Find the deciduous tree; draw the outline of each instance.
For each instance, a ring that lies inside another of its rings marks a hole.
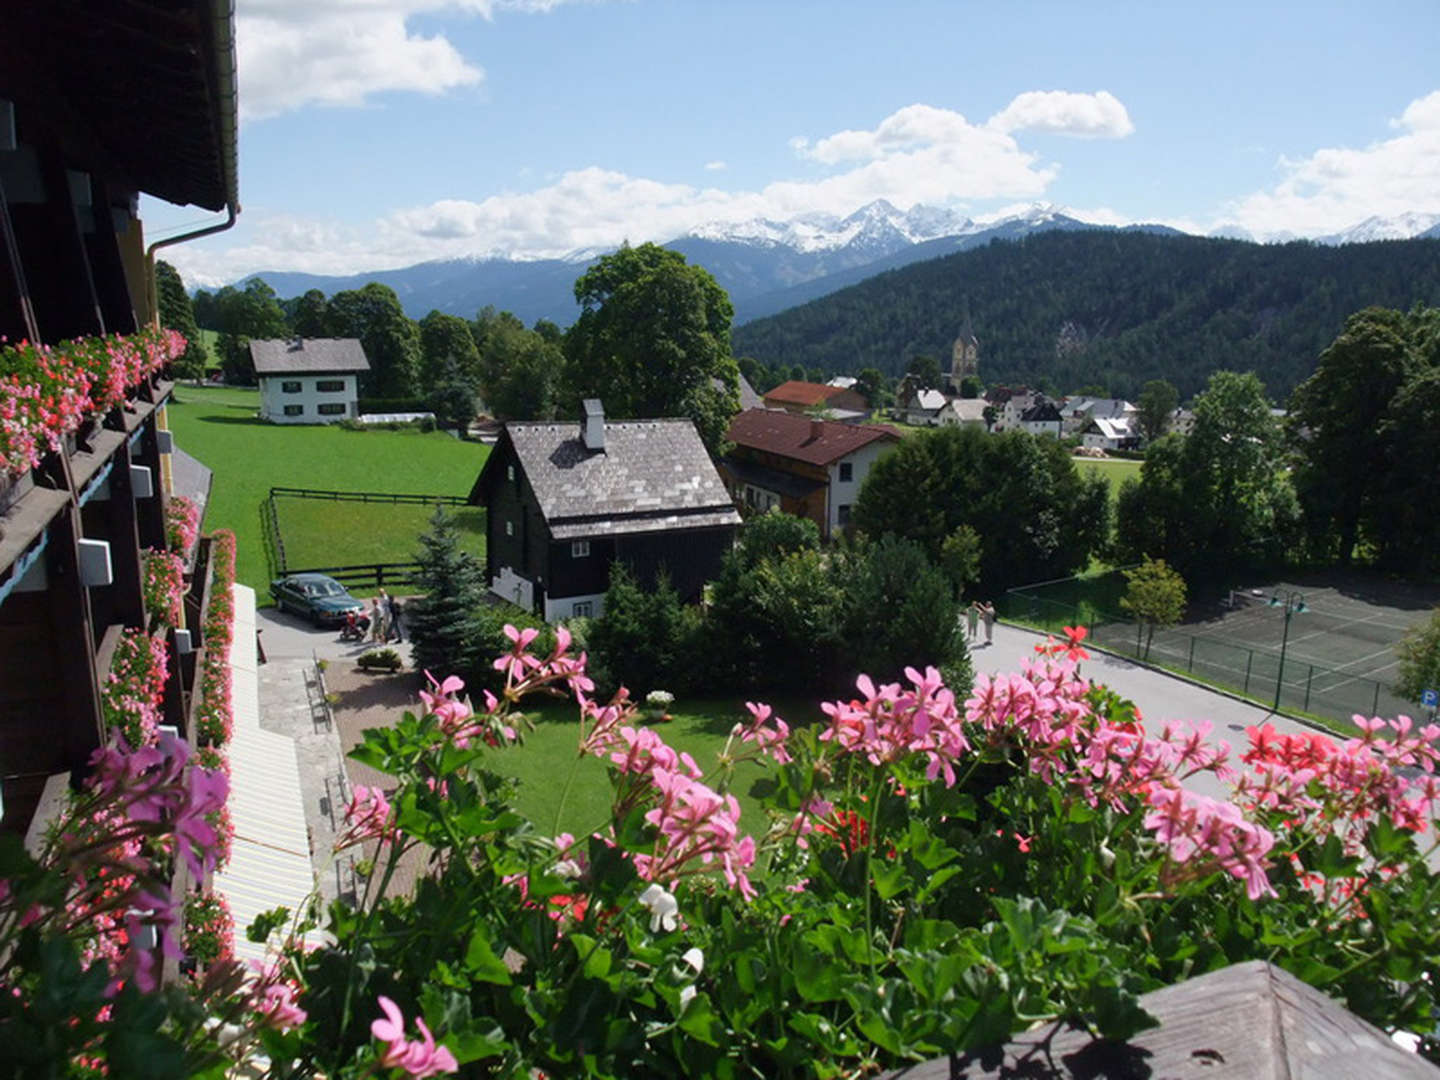
[[[608,415],[616,418],[687,416],[693,420],[707,446],[717,449],[738,406],[738,369],[730,352],[730,324],[734,312],[727,294],[702,267],[691,265],[677,252],[649,243],[604,256],[575,282],[575,296],[583,311],[566,336],[568,390],[575,400],[600,397]]]
[[[1426,622],[1410,629],[1395,648],[1399,664],[1398,677],[1394,689],[1398,695],[1412,701],[1419,702],[1425,689],[1440,689],[1440,608],[1436,608]]]
[[[1178,392],[1172,384],[1162,379],[1146,381],[1137,403],[1137,420],[1142,437],[1147,444],[1159,439],[1167,430],[1172,416],[1178,404]]]
[[[327,315],[329,336],[359,339],[370,365],[370,372],[361,378],[362,391],[370,395],[384,397],[410,397],[416,395],[420,353],[419,331],[415,323],[406,316],[397,295],[387,286],[372,281],[359,289],[343,291],[331,297]]]
[[[197,325],[192,304],[179,273],[171,264],[160,259],[155,265],[157,300],[161,325],[179,331],[187,340],[187,349],[176,365],[181,377],[199,379],[203,376],[209,361],[209,352],[202,339]]]
[[[1169,627],[1178,624],[1184,616],[1187,592],[1184,578],[1161,559],[1147,559],[1139,566],[1123,572],[1127,582],[1127,592],[1120,600],[1121,607],[1132,613],[1136,619],[1147,630],[1143,656],[1148,658],[1156,629]]]

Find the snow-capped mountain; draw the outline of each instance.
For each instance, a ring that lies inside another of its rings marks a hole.
[[[706,268],[731,295],[737,324],[814,299],[879,273],[1001,240],[1017,240],[1040,231],[1115,228],[1085,221],[1072,211],[1045,202],[1014,207],[972,219],[950,208],[916,205],[903,212],[886,200],[876,200],[845,216],[819,212],[801,214],[787,220],[761,218],[704,225],[665,244]],[[376,280],[395,289],[409,315],[418,318],[433,309],[471,317],[484,305],[512,311],[528,324],[541,317],[566,325],[577,316],[572,283],[604,250],[586,249],[555,259],[516,259],[488,256],[434,261],[400,269],[337,277],[280,272],[260,274],[282,297],[296,296],[313,287],[331,294]],[[1412,213],[1389,218],[1373,218],[1318,241],[1334,244],[1440,235],[1440,214]],[[1287,234],[1256,237],[1232,222],[1213,230],[1212,236],[1275,243],[1294,238]],[[1173,234],[1178,231],[1167,226],[1138,224],[1124,229]]]
[[[1417,238],[1434,231],[1440,224],[1440,214],[1417,212],[1412,211],[1388,218],[1373,216],[1345,230],[1316,238],[1317,242],[1331,245]]]

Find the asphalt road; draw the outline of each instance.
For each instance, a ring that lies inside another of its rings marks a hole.
[[[353,659],[369,649],[385,647],[393,648],[399,651],[406,665],[410,663],[410,648],[408,640],[398,644],[381,645],[367,641],[360,643],[342,641],[337,629],[317,629],[307,620],[291,614],[281,614],[272,606],[258,609],[256,615],[257,630],[267,659],[317,658],[331,660]]]

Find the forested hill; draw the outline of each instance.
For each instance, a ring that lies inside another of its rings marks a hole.
[[[969,311],[980,346],[980,376],[987,385],[1023,383],[1062,392],[1096,384],[1114,395],[1134,398],[1148,379],[1166,378],[1188,399],[1215,369],[1256,370],[1274,399],[1283,400],[1312,370],[1319,352],[1335,338],[1348,314],[1370,305],[1407,309],[1417,302],[1440,306],[1440,240],[1391,241],[1330,247],[1304,242],[1272,245],[1185,236],[1108,231],[1056,231],[985,247],[888,272],[810,303],[734,329],[733,352],[768,363],[853,373],[869,365],[898,376],[917,353],[934,356],[948,369],[951,346]]]

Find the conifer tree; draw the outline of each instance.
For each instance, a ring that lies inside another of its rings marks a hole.
[[[484,583],[483,571],[472,556],[460,548],[454,519],[438,504],[431,518],[429,530],[420,536],[416,561],[421,565],[416,580],[423,593],[404,605],[404,625],[413,645],[414,666],[417,670],[428,671],[439,679],[470,666],[480,627],[477,611],[483,601]]]

